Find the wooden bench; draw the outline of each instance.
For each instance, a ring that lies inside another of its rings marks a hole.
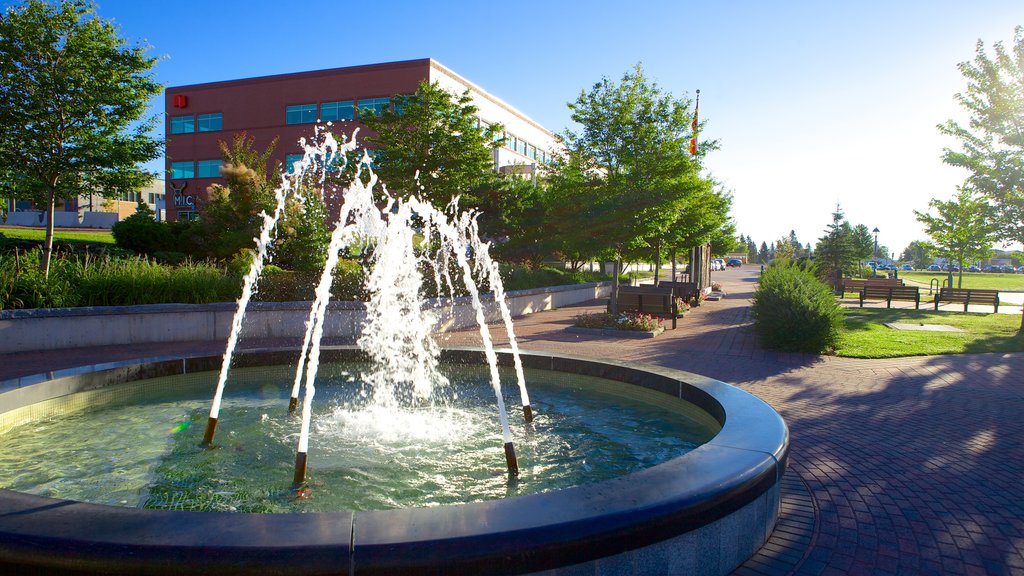
[[[887,308],[891,308],[891,304],[893,300],[913,301],[915,304],[915,309],[919,309],[920,303],[920,295],[919,288],[915,286],[911,287],[903,286],[865,286],[860,292],[859,297],[862,308],[866,299],[885,299],[887,304]]]
[[[866,286],[879,287],[901,287],[905,285],[903,279],[877,278],[842,278],[840,286],[842,295],[848,292],[860,293]]]
[[[684,282],[662,281],[657,286],[663,288],[672,288],[676,298],[682,298],[684,302],[688,302],[697,295],[698,291],[697,283],[693,282]],[[654,287],[654,284],[641,284],[641,287]]]
[[[677,327],[677,309],[673,289],[666,287],[642,286],[635,287],[627,286],[621,286],[616,301],[617,308],[620,312],[629,311],[659,316],[665,318],[671,318],[673,330]]]
[[[994,306],[994,312],[998,312],[999,300],[998,291],[990,289],[975,289],[945,288],[940,289],[939,293],[935,296],[934,305],[936,311],[941,301],[950,302],[963,302],[965,312],[967,311],[970,304],[990,305]]]

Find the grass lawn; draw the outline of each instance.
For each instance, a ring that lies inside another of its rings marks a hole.
[[[993,289],[1007,291],[1024,291],[1024,274],[996,273],[976,273],[964,272],[962,288]],[[929,286],[931,279],[937,278],[941,287],[946,279],[948,273],[942,272],[900,272],[899,277],[904,279],[909,284],[916,284],[925,288]],[[953,278],[954,287],[958,287],[959,276],[955,272]]]
[[[1014,314],[994,314],[895,309],[858,309],[846,309],[845,329],[841,333],[835,352],[837,356],[861,358],[886,358],[907,356],[991,352],[1024,352],[1024,336],[1018,335],[1022,317]],[[965,332],[941,332],[897,330],[886,327],[884,323],[925,324],[941,324],[959,328]]]
[[[113,246],[115,243],[112,234],[109,230],[85,231],[66,231],[54,229],[54,241],[64,241],[73,243],[92,244],[104,244]],[[10,239],[43,241],[45,237],[45,229],[15,228],[0,228],[0,234]]]

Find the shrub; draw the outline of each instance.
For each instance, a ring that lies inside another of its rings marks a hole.
[[[817,278],[812,268],[804,267],[786,261],[769,267],[761,277],[759,287],[754,293],[752,310],[755,330],[766,349],[796,352],[821,353],[833,347],[842,324],[843,314],[829,287]]]
[[[111,231],[118,247],[130,250],[140,254],[151,254],[155,252],[168,249],[172,244],[170,232],[167,227],[155,221],[153,210],[140,201],[136,212],[123,220],[114,224]]]
[[[574,325],[578,327],[589,328],[612,329],[636,331],[654,331],[661,327],[663,322],[660,318],[646,314],[626,312],[615,315],[606,312],[602,313],[582,314],[574,317]]]

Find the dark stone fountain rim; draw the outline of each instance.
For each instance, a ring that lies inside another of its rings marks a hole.
[[[723,425],[715,438],[688,454],[628,476],[558,491],[462,505],[377,511],[300,514],[241,514],[144,510],[53,499],[0,489],[0,566],[80,573],[182,574],[294,573],[419,574],[462,573],[519,574],[576,564],[650,546],[708,526],[747,506],[777,486],[785,467],[789,443],[788,431],[781,417],[760,399],[725,383],[688,372],[652,366],[594,360],[558,354],[522,352],[524,367],[596,376],[642,386],[688,400],[708,412]],[[0,383],[0,412],[79,391],[151,377],[220,369],[220,356],[156,358],[110,363]],[[235,367],[295,362],[298,351],[277,349],[245,351],[236,358]],[[483,364],[484,352],[473,349],[445,349],[441,359],[447,363]],[[357,360],[362,354],[353,347],[330,347],[323,350],[323,361]],[[499,350],[499,363],[511,366],[511,354]]]

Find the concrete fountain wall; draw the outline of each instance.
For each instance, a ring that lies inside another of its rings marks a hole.
[[[558,491],[464,505],[379,511],[302,514],[237,514],[143,510],[70,502],[0,489],[0,573],[20,573],[221,574],[542,574],[547,576],[593,574],[728,574],[766,542],[779,512],[779,486],[789,450],[788,430],[780,417],[764,402],[732,386],[691,373],[653,367],[528,352],[522,358],[526,367],[597,376],[645,387],[693,402],[718,420],[723,428],[712,440],[688,454],[626,477]],[[31,419],[31,405],[85,390],[160,376],[218,369],[220,357],[194,357],[128,362],[68,370],[44,376],[0,383],[0,424],[7,427],[15,413]],[[296,350],[246,352],[235,359],[238,367],[295,362]],[[484,355],[479,350],[445,350],[443,362],[481,364]],[[358,360],[360,352],[348,346],[325,349],[324,361]],[[500,352],[500,362],[511,364],[510,353]]]

